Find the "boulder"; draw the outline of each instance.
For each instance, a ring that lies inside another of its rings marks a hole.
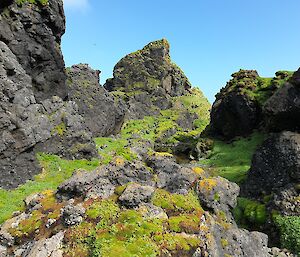
[[[78,205],[74,206],[73,204],[69,204],[62,209],[62,218],[65,226],[69,227],[70,226],[74,226],[80,224],[83,220],[85,213],[85,209],[82,205]]]
[[[295,131],[300,131],[300,94],[299,80],[300,75],[299,69],[293,76],[289,83],[285,83],[281,88],[277,90],[273,96],[267,100],[263,107],[263,112],[265,124],[268,131],[279,132],[284,130]]]
[[[75,102],[78,106],[78,111],[84,118],[86,126],[92,133],[94,137],[99,137],[117,133],[123,124],[125,111],[121,104],[115,102],[111,95],[99,84],[99,77],[100,71],[91,69],[87,64],[79,64],[66,69],[68,78],[67,82],[68,92],[68,99]]]
[[[62,183],[58,188],[57,196],[60,198],[68,198],[68,199],[80,196],[88,198],[92,197],[95,198],[97,197],[106,198],[112,195],[116,187],[119,186],[125,185],[131,182],[135,182],[143,185],[154,186],[154,177],[150,170],[145,167],[142,162],[137,161],[130,163],[126,161],[120,163],[118,162],[112,162],[106,166],[102,166],[98,168],[92,172],[80,171],[76,172],[70,179]]]
[[[232,182],[231,182],[224,178],[220,177],[215,177],[213,178],[209,178],[201,180],[197,183],[197,193],[200,201],[203,207],[213,211],[215,214],[221,211],[225,213],[228,219],[232,219],[231,210],[236,206],[237,202],[237,198],[240,190],[238,185]]]
[[[67,98],[66,84],[65,86],[66,76],[64,70],[64,62],[60,46],[61,38],[65,31],[65,19],[62,0],[48,0],[48,3],[44,5],[40,4],[33,4],[28,1],[23,1],[24,3],[18,5],[17,1],[1,1],[1,5],[3,9],[0,9],[0,41],[6,43],[16,57],[21,66],[32,79],[33,90],[35,98],[39,102],[55,95],[63,99]]]
[[[152,168],[154,173],[156,174],[157,180],[156,187],[164,189],[172,193],[177,193],[186,194],[191,187],[194,182],[201,176],[192,169],[184,167],[176,163],[174,158],[170,156],[160,156],[154,155],[149,157],[146,161],[147,165]]]
[[[155,190],[155,188],[150,186],[143,186],[136,183],[130,183],[126,188],[118,199],[121,204],[126,207],[131,208],[139,206],[142,202],[146,203],[150,201],[153,194]]]
[[[242,189],[243,194],[256,197],[258,196],[269,195],[279,190],[279,191],[288,184],[292,184],[296,185],[300,183],[300,134],[292,132],[284,132],[271,135],[256,151],[253,157],[251,167],[246,182],[243,184]]]
[[[225,88],[221,89],[221,92],[216,95],[216,99],[212,107],[211,114],[210,133],[227,139],[231,139],[237,136],[244,136],[248,135],[257,127],[259,122],[260,109],[256,100],[251,97],[251,92],[255,89],[258,77],[259,77],[257,72],[253,70],[240,70],[239,72],[232,74],[232,79],[227,84]]]

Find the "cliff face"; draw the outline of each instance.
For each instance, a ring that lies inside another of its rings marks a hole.
[[[61,99],[67,97],[65,82],[64,63],[60,49],[60,40],[65,28],[64,17],[62,2],[52,0],[46,5],[24,3],[21,7],[14,2],[3,4],[0,15],[0,45],[1,49],[0,70],[1,74],[0,81],[0,91],[1,99],[0,108],[1,112],[0,131],[1,139],[0,160],[1,172],[0,187],[11,188],[23,183],[41,171],[35,156],[38,151],[59,154],[68,158],[90,158],[96,155],[94,144],[82,117],[78,113],[77,104]]]
[[[36,100],[39,102],[55,95],[64,99],[67,95],[65,83],[66,77],[64,70],[64,62],[60,48],[61,38],[65,31],[65,19],[62,0],[55,1],[51,0],[46,4],[32,4],[26,1],[22,5],[18,5],[15,1],[1,1],[0,30],[0,40],[5,43],[16,57],[18,61],[27,74],[32,78],[32,84]]]

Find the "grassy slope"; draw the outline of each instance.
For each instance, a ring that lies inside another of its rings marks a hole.
[[[200,163],[209,167],[212,168],[214,174],[224,177],[231,181],[238,183],[242,182],[245,178],[250,167],[252,155],[259,144],[261,144],[265,137],[263,134],[255,133],[247,138],[243,138],[236,140],[231,143],[227,143],[219,140],[215,140],[213,150],[209,158],[200,161]]]

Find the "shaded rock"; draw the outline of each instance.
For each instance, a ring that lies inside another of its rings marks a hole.
[[[89,197],[99,197],[106,198],[113,194],[116,186],[124,185],[129,183],[134,182],[144,185],[154,186],[154,176],[149,169],[146,168],[142,163],[137,161],[131,163],[123,161],[121,162],[112,162],[106,166],[102,166],[98,168],[92,172],[78,171],[68,180],[61,184],[58,188],[58,197],[69,198],[73,198],[78,196]]]
[[[293,75],[293,76],[290,81],[290,83],[291,83],[298,87],[300,86],[300,67]]]
[[[257,197],[260,195],[268,195],[279,190],[289,184],[294,183],[298,184],[300,181],[300,136],[298,133],[288,132],[281,132],[283,133],[271,135],[256,151],[253,157],[251,167],[246,181],[242,186],[242,190],[243,194]]]
[[[94,137],[106,136],[115,133],[119,131],[123,123],[125,111],[120,104],[116,103],[110,95],[99,83],[99,77],[100,71],[91,69],[87,64],[79,64],[66,69],[68,78],[67,87],[68,85],[68,99],[77,103],[79,112],[83,117],[87,127],[92,133]]]
[[[143,186],[136,183],[130,183],[126,188],[119,198],[120,203],[125,206],[129,208],[132,208],[137,206],[143,202],[148,202],[150,201],[155,189],[153,188],[155,187],[147,186]]]
[[[85,209],[83,206],[79,205],[76,206],[72,205],[66,205],[62,210],[62,215],[63,221],[65,226],[72,226],[80,224],[83,220],[85,213]]]
[[[193,169],[188,168],[178,165],[175,161],[174,157],[166,156],[156,156],[154,155],[149,157],[146,161],[147,165],[152,168],[157,177],[156,187],[164,189],[172,193],[180,193],[185,194],[199,176]]]
[[[277,210],[278,211],[283,215],[296,216],[300,215],[300,208],[299,187],[298,189],[296,184],[288,184],[277,192],[275,192],[273,197],[268,205],[273,209]]]
[[[300,87],[295,84],[287,83],[276,91],[274,95],[270,98],[268,100],[263,107],[263,111],[266,127],[269,131],[278,132],[285,130],[294,131],[300,131]],[[294,75],[294,83],[298,83],[297,75]]]
[[[17,186],[32,178],[36,174],[40,172],[40,168],[34,155],[38,152],[43,152],[61,155],[68,158],[90,158],[97,155],[94,143],[92,140],[91,135],[86,129],[83,118],[77,112],[77,105],[73,102],[64,102],[61,98],[54,96],[37,104],[33,91],[31,78],[27,75],[22,67],[6,44],[0,41],[0,97],[1,101],[0,106],[0,163],[1,169],[0,186],[7,188],[12,188]]]
[[[18,61],[29,76],[32,77],[34,95],[37,101],[39,102],[55,95],[64,99],[67,95],[65,82],[66,78],[64,70],[64,62],[60,48],[61,38],[65,31],[65,19],[62,0],[49,0],[47,5],[24,3],[20,6],[14,1],[1,1],[2,8],[5,8],[0,11],[0,41],[5,42],[17,58]]]
[[[227,139],[231,139],[237,136],[244,136],[248,135],[257,127],[259,122],[260,108],[256,100],[252,98],[250,92],[254,91],[257,82],[258,74],[255,70],[240,70],[239,72],[232,74],[232,78],[222,90],[216,95],[216,99],[212,107],[211,114],[210,133],[221,136]]]
[[[197,191],[199,199],[202,205],[206,208],[213,211],[215,214],[221,211],[226,214],[227,218],[232,219],[232,215],[230,211],[236,206],[237,202],[237,198],[239,194],[239,186],[236,184],[227,180],[227,179],[220,177],[215,177],[213,178],[209,178],[201,180],[197,183]]]
[[[32,211],[40,208],[41,207],[40,200],[44,198],[44,195],[42,194],[35,194],[31,195],[25,198],[24,202],[25,206],[27,212],[31,212]]]

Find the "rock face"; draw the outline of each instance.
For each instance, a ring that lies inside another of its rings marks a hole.
[[[170,46],[166,39],[153,42],[145,46],[143,49],[128,55],[119,61],[114,70],[114,77],[108,80],[104,86],[108,91],[120,91],[116,95],[123,97],[128,107],[128,118],[141,118],[147,115],[156,115],[160,110],[170,108],[171,104],[170,97],[179,96],[183,95],[189,92],[191,86],[187,78],[181,70],[176,65],[171,62],[169,51]]]
[[[300,136],[298,133],[288,132],[282,132],[282,133],[273,135],[267,139],[255,153],[253,158],[251,167],[244,189],[247,193],[253,196],[268,195],[281,189],[291,183],[297,185],[300,181]]]
[[[259,74],[253,70],[240,70],[239,72],[232,74],[232,79],[227,83],[226,87],[221,90],[221,92],[216,95],[216,100],[212,106],[211,117],[210,130],[212,134],[221,136],[227,139],[230,139],[236,136],[244,136],[249,134],[258,126],[260,110],[257,102],[251,98],[247,91],[251,91],[255,88],[255,84]]]
[[[0,28],[0,41],[6,43],[16,57],[19,62],[28,75],[32,77],[32,83],[35,99],[39,102],[55,95],[65,99],[67,95],[65,83],[66,78],[64,70],[64,62],[60,47],[61,38],[65,31],[65,19],[62,0],[49,0],[46,5],[25,3],[19,6],[15,1],[1,1]]]
[[[267,129],[271,131],[279,132],[285,130],[296,131],[300,131],[300,91],[299,80],[300,74],[299,69],[293,76],[289,83],[287,83],[282,87],[276,91],[274,95],[267,101],[263,107],[263,112],[266,125]]]
[[[90,158],[96,155],[95,147],[90,134],[87,130],[83,119],[78,113],[77,105],[73,102],[69,101],[64,102],[59,96],[51,96],[55,90],[54,88],[50,96],[46,99],[39,102],[36,98],[36,89],[32,81],[30,74],[26,72],[16,56],[4,42],[0,41],[0,97],[1,101],[0,106],[0,140],[1,144],[0,153],[0,164],[1,170],[0,183],[0,187],[9,188],[17,187],[41,171],[35,158],[36,152],[43,152],[56,154],[64,156],[68,158]],[[3,24],[0,30],[9,26],[5,22],[6,12],[2,11],[0,17]],[[58,3],[53,3],[50,0],[48,8],[54,6],[54,12],[58,7]],[[14,6],[10,6],[5,10],[9,10]],[[26,5],[28,9],[32,8]],[[45,65],[48,65],[45,59]],[[42,68],[45,72],[48,70]],[[35,10],[36,6],[32,7]],[[23,9],[18,8],[18,11]],[[33,26],[33,29],[38,27]]]
[[[92,133],[94,137],[98,137],[110,135],[119,132],[124,120],[125,111],[121,104],[115,103],[113,98],[110,95],[99,83],[99,77],[100,71],[93,70],[86,64],[79,64],[66,69],[68,78],[67,82],[68,92],[68,99],[77,103],[79,112],[84,118],[86,126]]]

